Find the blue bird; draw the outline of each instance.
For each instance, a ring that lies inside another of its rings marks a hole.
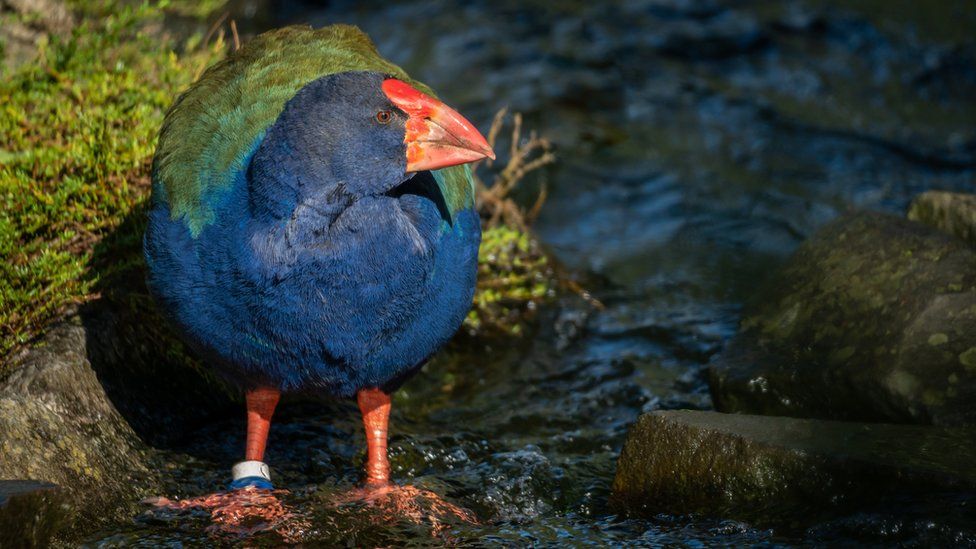
[[[433,92],[378,55],[370,40],[355,27],[337,25],[320,29],[290,27],[263,34],[210,69],[177,100],[166,116],[153,163],[153,196],[144,245],[150,291],[187,343],[221,376],[245,391],[248,423],[244,460],[234,466],[232,487],[272,488],[270,470],[263,460],[272,414],[282,392],[306,392],[357,399],[365,423],[367,444],[366,485],[381,486],[391,482],[386,450],[390,395],[454,334],[472,305],[481,232],[469,162],[495,157],[484,137],[466,119],[434,97]]]

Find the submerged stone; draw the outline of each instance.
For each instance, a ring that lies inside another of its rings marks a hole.
[[[0,480],[0,547],[46,547],[54,535],[63,525],[67,514],[62,491],[59,487],[53,484],[28,480]]]
[[[619,509],[638,515],[694,513],[733,518],[771,525],[800,528],[844,514],[867,509],[896,516],[917,511],[937,518],[976,488],[976,428],[876,424],[688,411],[660,411],[642,415],[630,431],[618,462],[613,488],[613,501]],[[918,510],[885,507],[902,495],[915,494],[914,501],[936,506]],[[940,494],[933,505],[923,494]]]
[[[970,244],[976,247],[976,194],[946,192],[942,191],[928,191],[917,196],[913,201],[908,212],[908,218],[933,227],[964,240]]]
[[[745,311],[739,333],[709,367],[709,381],[715,405],[718,411],[904,423],[969,424],[976,420],[976,368],[974,362],[976,343],[976,252],[963,242],[926,226],[892,216],[866,213],[849,216],[827,227],[806,242]]]

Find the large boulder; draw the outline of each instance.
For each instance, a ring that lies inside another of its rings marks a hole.
[[[740,332],[709,367],[709,379],[715,406],[721,411],[853,420],[952,425],[976,422],[976,252],[963,241],[917,223],[882,214],[862,213],[846,217],[826,227],[798,249],[790,261],[744,311]]]
[[[638,515],[693,513],[745,520],[758,524],[802,528],[839,516],[866,509],[899,516],[947,517],[958,500],[976,488],[976,428],[858,423],[694,411],[660,411],[642,415],[630,431],[617,465],[612,501],[619,510]],[[908,494],[906,507],[889,508],[889,504]]]

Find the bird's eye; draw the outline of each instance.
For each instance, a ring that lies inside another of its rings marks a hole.
[[[383,110],[385,111],[379,111],[375,116],[376,121],[382,124],[389,124],[392,119],[392,113],[389,111]]]

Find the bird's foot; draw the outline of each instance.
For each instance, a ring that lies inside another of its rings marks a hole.
[[[171,500],[165,497],[149,498],[143,502],[152,506],[154,512],[167,513],[178,513],[201,509],[209,512],[211,523],[206,529],[209,534],[221,536],[245,537],[264,532],[275,532],[286,542],[298,542],[310,528],[307,520],[294,512],[277,497],[286,494],[287,490],[274,490],[264,489],[253,486],[247,486],[233,491],[224,491],[182,500]]]
[[[365,484],[335,498],[334,503],[338,505],[357,504],[364,504],[379,511],[378,519],[387,523],[405,520],[418,524],[426,522],[430,524],[434,535],[440,534],[449,524],[445,521],[459,520],[473,524],[479,523],[473,513],[469,510],[444,500],[436,493],[411,486],[402,486],[391,483]]]

